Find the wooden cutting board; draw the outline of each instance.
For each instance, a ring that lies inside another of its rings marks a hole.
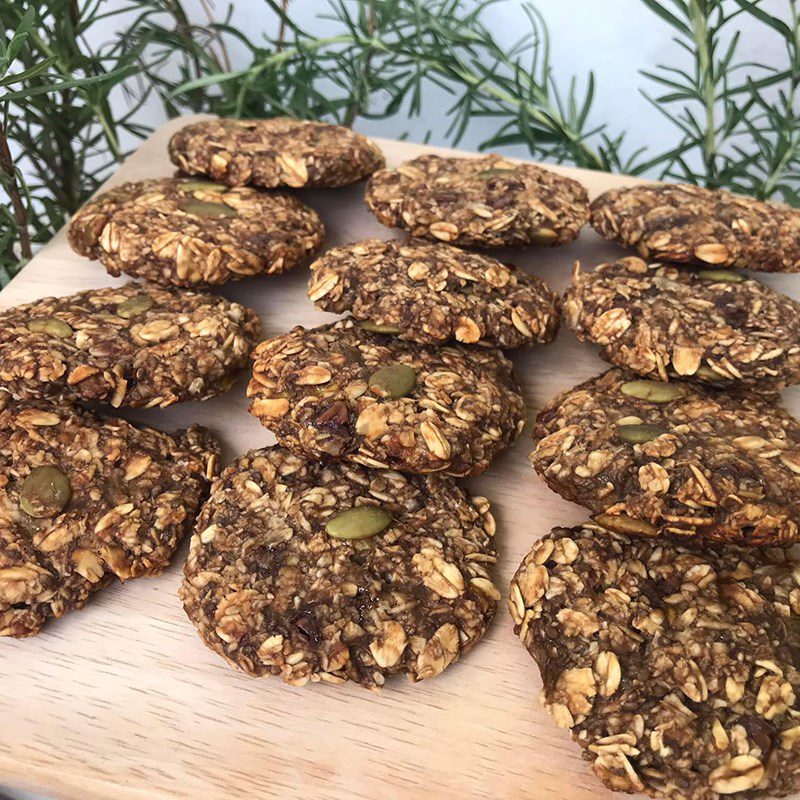
[[[514,635],[505,602],[509,579],[533,541],[557,525],[579,524],[587,514],[549,491],[526,461],[531,447],[529,425],[513,449],[467,486],[491,500],[498,524],[499,561],[495,577],[505,597],[485,639],[466,657],[439,677],[416,685],[398,677],[376,694],[354,685],[289,687],[276,679],[253,679],[235,671],[203,646],[176,597],[186,545],[177,554],[172,568],[159,578],[139,580],[101,592],[84,609],[47,624],[41,635],[23,641],[0,639],[0,783],[36,789],[52,797],[80,800],[212,800],[277,797],[288,800],[371,800],[379,798],[608,800],[612,796],[592,775],[565,732],[554,727],[539,704],[539,671]],[[531,418],[555,394],[604,369],[593,347],[581,344],[564,329],[553,344],[512,355]],[[205,403],[131,413],[129,417],[169,431],[196,421],[213,429],[224,442],[226,462],[248,449],[272,443],[273,439],[247,412],[244,376],[228,395]],[[0,294],[0,309],[46,296],[115,284],[100,265],[73,254],[62,230]],[[225,296],[256,308],[262,318],[265,337],[280,334],[297,324],[316,325],[334,318],[315,310],[305,294],[307,268],[287,275],[246,280],[220,289]],[[363,183],[341,190],[302,191],[299,195],[320,212],[327,226],[327,246],[393,233],[379,225],[363,206]],[[555,289],[564,290],[576,258],[588,267],[622,253],[586,228],[577,242],[563,248],[510,250],[498,255],[542,277]],[[172,174],[165,148],[170,135],[192,117],[163,125],[119,170],[108,184]],[[597,172],[553,167],[583,182],[592,195],[635,180]],[[426,152],[453,152],[394,141],[378,141],[391,165]],[[800,298],[800,277],[764,275],[764,282]],[[786,400],[800,412],[800,394],[787,391]]]

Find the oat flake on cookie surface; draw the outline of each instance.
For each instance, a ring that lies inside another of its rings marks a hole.
[[[190,287],[219,284],[256,275],[282,273],[303,263],[321,248],[325,228],[316,212],[289,194],[261,191],[247,187],[232,188],[210,181],[180,178],[166,178],[121,184],[93,198],[73,216],[68,228],[69,243],[77,253],[100,260],[111,275],[118,276],[122,273],[159,283]]]
[[[591,225],[604,237],[636,250],[642,257],[647,259],[779,272],[800,272],[800,210],[780,203],[763,201],[718,189],[710,189],[687,184],[658,184],[608,190],[592,202]]]
[[[345,127],[318,122],[288,118],[275,118],[259,120],[215,119],[189,124],[174,134],[169,143],[170,158],[185,174],[204,175],[232,186],[251,185],[267,188],[282,187],[339,187],[367,177],[385,164],[381,151],[371,140]]]
[[[784,549],[725,548],[689,549],[677,543],[630,538],[589,524],[571,529],[557,528],[534,545],[511,582],[509,603],[514,629],[540,668],[543,686],[540,699],[558,726],[569,729],[596,775],[609,789],[681,800],[712,800],[787,795],[800,789],[800,673],[800,563]]]
[[[247,391],[252,400],[251,411],[288,449],[312,459],[343,458],[368,466],[417,473],[439,472],[457,477],[481,474],[496,455],[515,441],[524,423],[524,403],[510,363],[499,350],[461,346],[427,347],[365,330],[350,318],[311,330],[298,327],[286,334],[261,343],[254,352],[253,376]]]
[[[383,225],[408,231],[411,235],[463,246],[492,247],[530,245],[552,246],[572,242],[589,218],[589,204],[587,192],[578,182],[533,164],[510,162],[499,156],[445,158],[434,155],[422,155],[395,168],[378,171],[367,183],[366,204]]]
[[[122,287],[90,290],[64,297],[42,299],[0,313],[0,383],[15,396],[32,398],[59,397],[109,403],[116,407],[164,407],[181,401],[206,399],[227,392],[240,370],[249,363],[249,355],[258,338],[260,327],[257,315],[250,309],[218,296],[171,289],[148,283],[130,283]]]
[[[370,239],[327,251],[311,265],[312,276],[307,293],[320,309],[337,313],[348,311],[358,320],[372,324],[375,329],[395,333],[397,338],[427,344],[436,344],[454,340],[464,343],[510,348],[553,341],[559,323],[558,300],[541,279],[491,258],[443,244],[434,244],[419,240],[390,240]]]
[[[689,541],[754,545],[791,544],[799,539],[800,510],[800,424],[780,404],[776,395],[718,390],[697,384],[643,380],[634,373],[613,369],[555,397],[538,415],[534,431],[533,467],[546,482],[558,494],[591,510],[604,526],[635,535],[676,537]]]
[[[69,610],[82,608],[91,594],[114,581],[160,574],[168,565],[175,548],[193,524],[218,462],[218,446],[207,431],[197,425],[171,435],[116,419],[104,419],[87,409],[44,402],[17,402],[2,393],[0,403],[0,636],[26,637],[37,633],[48,617],[59,617]]]
[[[370,689],[382,686],[388,674],[407,674],[414,682],[437,675],[476,645],[494,614],[500,595],[489,576],[495,560],[494,523],[485,497],[469,498],[451,479],[408,475],[341,462],[307,462],[280,446],[247,452],[222,473],[201,513],[191,544],[179,597],[204,642],[233,665],[255,676],[274,675],[295,686],[318,680],[337,685],[352,680]]]
[[[728,270],[697,269],[657,263],[649,265],[635,256],[602,265],[587,273],[576,269],[571,286],[564,295],[564,320],[581,340],[599,344],[603,359],[656,380],[690,379],[725,387],[746,384],[755,389],[775,390],[800,381],[800,303],[743,274]]]

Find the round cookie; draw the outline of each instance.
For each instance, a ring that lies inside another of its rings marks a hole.
[[[11,401],[6,393],[0,394],[0,617],[0,636],[26,637],[37,633],[47,618],[83,607],[90,595],[117,578],[123,580],[161,573],[166,568],[178,543],[192,525],[218,461],[218,447],[206,430],[195,426],[171,436],[149,428],[138,428],[120,419],[105,419],[76,406]]]
[[[191,544],[180,595],[187,613],[207,646],[250,675],[276,675],[294,686],[317,680],[340,685],[350,679],[370,689],[382,686],[387,675],[405,672],[414,682],[439,674],[480,640],[501,598],[488,573],[495,560],[494,523],[485,497],[471,499],[448,478],[411,476],[339,462],[308,462],[279,447],[249,451],[222,473],[200,515]]]
[[[728,192],[685,184],[647,184],[607,191],[594,200],[591,207],[591,224],[599,234],[624,246],[635,248],[642,257],[647,259],[769,271],[784,272],[800,272],[800,210],[778,203],[762,201]]]
[[[744,798],[792,794],[800,787],[800,675],[798,671],[800,596],[795,576],[800,572],[800,562],[781,549],[724,548],[688,549],[676,543],[629,538],[588,524],[571,529],[558,528],[535,544],[512,580],[509,603],[515,631],[542,671],[542,702],[558,726],[568,728],[597,776],[610,790],[685,800],[716,800],[721,796]]]
[[[371,140],[345,127],[318,122],[286,118],[243,120],[222,118],[193,123],[175,132],[169,143],[169,157],[184,173],[209,176],[230,186],[253,185],[268,188],[281,187],[339,187],[365,178],[384,165],[385,161],[380,150]]]
[[[239,371],[245,367],[261,331],[258,317],[252,310],[218,296],[174,290],[147,283],[131,283],[121,287],[91,290],[64,297],[47,298],[0,313],[0,382],[13,396],[33,398],[58,397],[109,403],[115,407],[163,407],[185,400],[203,400],[227,392]]]
[[[610,264],[602,264],[589,273],[576,269],[571,286],[565,294],[563,306],[566,323],[581,340],[600,344],[602,358],[656,380],[686,378],[727,386],[746,384],[761,389],[777,389],[800,382],[800,304],[743,274],[727,270],[696,270],[673,265],[647,264],[639,258],[629,257]]]
[[[461,246],[494,247],[538,244],[550,246],[563,244],[573,241],[589,218],[589,204],[587,192],[578,182],[533,164],[508,161],[497,155],[468,158],[447,158],[424,154],[393,169],[380,170],[369,180],[366,192],[366,204],[382,224],[403,229],[415,236],[452,243]]]
[[[556,335],[559,319],[557,298],[540,279],[487,257],[442,244],[432,244],[419,240],[410,241],[370,239],[350,245],[329,250],[310,266],[313,273],[307,294],[320,309],[337,313],[348,311],[358,320],[371,323],[381,330],[394,332],[401,339],[427,344],[437,344],[451,340],[509,348],[552,341]]]
[[[653,382],[615,368],[556,397],[538,415],[534,432],[533,467],[556,493],[591,510],[606,527],[643,536],[674,536],[687,540],[754,545],[786,545],[798,540],[800,510],[800,424],[783,409],[776,396],[718,391],[697,384]]]
[[[514,441],[524,425],[524,404],[510,364],[500,351],[481,348],[450,347],[430,348],[364,330],[349,319],[307,331],[300,326],[287,334],[261,343],[254,352],[254,374],[248,388],[252,413],[275,434],[279,442],[296,453],[312,459],[341,458],[368,466],[417,473],[442,473],[455,476],[478,475],[485,470],[494,457]]]
[[[320,249],[324,234],[324,227],[317,213],[291,195],[262,192],[249,188],[230,188],[205,181],[170,178],[122,184],[94,198],[74,215],[68,227],[69,242],[76,252],[101,261],[111,275],[118,276],[122,273],[164,284],[186,286],[219,284],[259,274],[280,273],[297,266]]]

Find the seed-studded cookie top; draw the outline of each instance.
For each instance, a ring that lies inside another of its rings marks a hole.
[[[490,247],[509,245],[560,245],[574,240],[589,217],[588,194],[578,182],[532,164],[510,162],[496,155],[474,158],[444,158],[433,155],[424,155],[402,164],[397,168],[378,171],[369,181],[366,194],[367,205],[383,225],[407,229],[412,235],[459,245]]]
[[[610,264],[602,264],[591,272],[577,272],[563,302],[566,322],[580,338],[602,345],[602,358],[659,380],[683,377],[723,386],[741,383],[776,389],[800,382],[800,304],[741,273],[725,270],[698,270],[658,264],[649,265],[632,256]]]
[[[800,424],[779,405],[776,396],[742,392],[738,394],[687,383],[665,383],[639,379],[635,374],[613,369],[553,399],[538,416],[534,434],[533,466],[554,491],[600,515],[603,525],[643,536],[670,535],[716,542],[735,542],[752,545],[785,544],[798,540],[800,508]]]
[[[0,415],[0,629],[0,635],[23,637],[37,633],[46,619],[83,606],[90,594],[116,577],[124,579],[161,573],[178,543],[193,522],[217,461],[217,445],[203,428],[193,427],[172,436],[151,429],[137,428],[122,420],[103,420],[90,411],[64,405],[14,402],[3,394]]]
[[[218,296],[173,290],[145,283],[88,291],[65,297],[47,298],[0,313],[0,382],[16,396],[35,398],[62,396],[132,407],[167,406],[183,400],[203,400],[228,390],[238,371],[246,366],[261,329],[254,311]]]
[[[399,339],[431,344],[452,340],[509,348],[552,341],[558,328],[557,298],[540,279],[487,257],[442,244],[431,244],[418,240],[407,241],[372,239],[328,251],[310,266],[313,273],[307,293],[319,308],[337,313],[350,311],[356,319],[371,323],[379,330],[395,332]]]
[[[224,470],[201,514],[192,540],[180,595],[187,613],[208,646],[248,673],[281,676],[286,682],[300,686],[311,680],[339,684],[351,679],[371,689],[383,685],[386,674],[405,673],[415,681],[437,675],[480,640],[500,597],[488,574],[495,560],[494,523],[485,498],[470,498],[448,478],[411,476],[339,462],[309,463],[280,447],[251,451]]]
[[[213,119],[188,125],[172,136],[169,145],[170,158],[184,173],[206,175],[232,186],[249,184],[269,188],[282,186],[295,187],[337,187],[365,178],[384,165],[384,158],[378,147],[367,138],[344,127],[317,122],[285,118],[260,120]]]
[[[224,185],[190,179],[158,179],[124,184],[98,196],[76,213],[68,228],[69,243],[80,254],[100,260],[111,275],[124,273],[159,283],[185,286],[218,284],[258,274],[280,273],[297,266],[320,248],[325,230],[317,213],[292,196],[246,188],[229,188]]]
[[[721,190],[714,190],[687,184],[671,185],[646,185],[610,190],[592,202],[591,225],[604,237],[636,249],[642,257],[668,261],[782,272],[800,272],[800,211],[783,204],[762,201]]]
[[[254,374],[247,391],[252,400],[251,411],[289,449],[312,458],[343,458],[370,466],[418,473],[441,472],[456,476],[481,474],[496,454],[515,440],[524,422],[524,404],[509,361],[499,351],[481,348],[450,347],[430,348],[364,330],[351,320],[310,330],[299,327],[287,334],[261,343],[254,352]]]
[[[535,544],[512,581],[509,604],[516,632],[542,670],[542,701],[558,725],[569,729],[591,763],[594,773],[612,790],[685,800],[718,800],[719,796],[756,797],[794,793],[800,785],[800,677],[798,673],[800,616],[799,563],[781,549],[761,550],[734,548],[691,550],[669,543],[632,539],[587,525],[570,530],[559,528]]]

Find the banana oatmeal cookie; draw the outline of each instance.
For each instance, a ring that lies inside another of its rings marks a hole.
[[[777,396],[745,392],[731,393],[689,383],[666,383],[640,379],[637,375],[613,369],[556,397],[538,415],[534,432],[535,448],[530,458],[536,471],[558,494],[591,510],[604,526],[626,533],[647,536],[669,535],[688,540],[753,545],[789,544],[798,540],[800,508],[800,425],[779,403]]]
[[[589,524],[571,529],[558,528],[535,544],[512,580],[509,605],[516,632],[542,671],[542,702],[558,726],[568,728],[598,778],[611,790],[682,800],[717,800],[721,797],[753,798],[794,793],[800,788],[800,654],[800,562],[782,549],[723,548],[687,549],[676,543],[643,540],[601,530]]]
[[[284,446],[311,459],[342,458],[368,466],[417,473],[441,472],[455,477],[482,474],[496,454],[512,444],[524,425],[524,404],[509,361],[498,350],[454,346],[434,348],[396,340],[393,336],[368,332],[349,319],[310,330],[298,327],[289,333],[261,343],[254,352],[254,374],[247,391],[253,401],[250,409]]]
[[[384,165],[385,161],[380,150],[371,140],[345,127],[318,122],[286,118],[257,120],[213,119],[190,124],[173,135],[169,144],[169,157],[184,173],[209,176],[231,186],[250,184],[266,188],[283,187],[339,187],[365,178]]]
[[[412,476],[340,462],[309,463],[280,447],[250,451],[222,473],[200,515],[191,544],[180,594],[186,611],[206,645],[245,672],[255,676],[274,675],[295,686],[316,680],[339,685],[350,679],[372,690],[383,685],[387,675],[405,673],[413,682],[438,675],[476,644],[493,616],[500,596],[489,575],[495,561],[494,524],[486,498],[469,498],[450,478]]]
[[[378,171],[367,183],[366,204],[383,225],[405,229],[412,235],[464,246],[492,247],[529,245],[533,244],[551,246],[568,243],[575,239],[589,217],[589,204],[587,192],[578,182],[533,164],[507,161],[500,156],[445,158],[434,155],[422,155],[395,168]]]
[[[610,190],[593,201],[591,209],[591,224],[599,234],[624,246],[635,248],[643,258],[715,266],[719,268],[735,267],[774,272],[800,272],[800,210],[779,203],[763,201],[722,190],[683,184],[651,184]]]
[[[184,400],[203,400],[227,392],[239,371],[246,366],[261,329],[257,315],[252,310],[218,296],[174,290],[147,283],[131,283],[124,286],[85,291],[66,297],[44,299],[0,313],[0,385],[14,395],[31,398],[62,397],[110,403],[113,407],[164,407]]]
[[[728,270],[696,270],[675,265],[647,264],[639,258],[631,257],[600,266],[591,272],[581,272],[577,264],[571,287],[566,291],[563,307],[566,322],[581,340],[600,344],[602,358],[656,380],[686,378],[723,385],[750,384],[754,388],[775,390],[800,381],[800,304],[743,274]]]
[[[118,276],[122,273],[164,284],[187,286],[219,284],[255,275],[281,273],[301,264],[321,247],[325,229],[317,213],[294,197],[286,194],[265,192],[250,188],[229,188],[221,184],[182,178],[167,178],[123,184],[93,198],[73,216],[68,228],[69,242],[76,252],[101,261],[111,275]]]
[[[138,428],[120,419],[103,419],[84,408],[40,402],[16,402],[3,393],[0,402],[0,636],[26,637],[37,633],[46,619],[84,606],[90,594],[117,578],[123,580],[162,573],[183,535],[191,528],[218,462],[218,446],[207,431],[196,426],[172,435],[147,428]]]
[[[356,319],[369,323],[377,330],[396,333],[400,339],[436,345],[451,340],[509,348],[552,341],[556,335],[559,319],[557,298],[540,279],[493,259],[443,244],[432,244],[417,240],[410,241],[371,239],[328,251],[311,265],[312,276],[307,293],[320,309],[337,313],[350,311]]]

